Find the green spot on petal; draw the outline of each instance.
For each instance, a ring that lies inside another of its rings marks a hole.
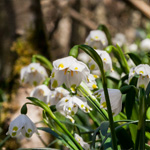
[[[13,131],[17,131],[18,129],[17,125],[16,127],[15,125],[13,128]]]
[[[30,134],[26,133],[25,135],[28,139],[30,136]]]
[[[71,86],[71,90],[74,94],[76,90],[76,85],[74,84],[72,85]]]
[[[75,112],[74,114],[74,111],[71,111],[71,115],[74,116]]]
[[[106,102],[104,102],[101,104],[103,108],[106,108]]]
[[[56,88],[58,85],[57,79],[56,81],[55,79],[52,85],[53,88]]]
[[[28,131],[28,133],[32,132],[32,129],[29,128]]]
[[[14,132],[13,131],[12,136],[16,136],[16,133],[18,132]]]
[[[91,65],[90,69],[93,70],[95,69],[95,64]]]
[[[53,72],[51,76],[52,76],[53,79],[55,76],[55,72]]]

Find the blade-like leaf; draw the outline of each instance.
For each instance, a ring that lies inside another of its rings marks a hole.
[[[105,121],[101,123],[100,128],[102,134],[104,137],[107,133],[107,132],[109,126],[109,122],[107,121]]]
[[[36,129],[44,131],[51,134],[52,135],[58,139],[62,140],[62,138],[55,132],[49,128],[47,127],[39,127]]]
[[[136,54],[132,53],[127,53],[132,60],[136,66],[142,63],[142,62],[138,56]]]
[[[132,110],[135,103],[135,99],[136,93],[135,89],[132,87],[131,87],[126,96],[125,104],[126,114],[128,119],[130,119],[132,114]]]
[[[110,35],[109,31],[105,25],[102,24],[98,26],[98,29],[104,31],[106,35],[108,41],[108,45],[112,45],[111,37],[111,33]]]

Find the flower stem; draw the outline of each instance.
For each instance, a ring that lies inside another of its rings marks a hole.
[[[58,119],[53,120],[58,124],[60,128],[64,131],[75,144],[78,148],[77,150],[83,150],[83,149],[80,145],[75,139],[72,135],[61,123]]]
[[[76,146],[77,147],[73,149],[77,150],[83,150],[83,149],[80,145],[75,139],[72,135],[66,128],[56,117],[48,106],[48,105],[41,101],[36,98],[32,97],[27,97],[28,99],[32,101],[35,105],[39,106],[45,110],[51,119],[53,119],[56,123],[66,134],[70,139]]]
[[[144,89],[140,89],[140,102],[139,107],[140,105],[139,110],[139,120],[137,130],[137,134],[136,138],[135,147],[134,149],[136,150],[138,149],[142,149],[144,150],[145,148],[145,127],[146,111],[146,102],[145,97],[144,93],[145,95]]]
[[[106,112],[105,114],[105,110],[101,109],[100,110],[100,105],[96,98],[93,96],[91,92],[85,84],[83,81],[78,87],[78,89],[84,96],[89,102],[90,100],[90,102],[97,110],[100,114],[101,116],[101,120],[106,121],[104,120],[108,120],[108,116]]]

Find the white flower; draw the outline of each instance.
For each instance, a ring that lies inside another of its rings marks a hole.
[[[101,49],[105,48],[108,44],[107,38],[104,32],[99,30],[94,30],[90,31],[90,32],[88,36],[85,41],[85,45],[86,44],[94,48],[95,49]]]
[[[89,89],[92,90],[99,88],[98,87],[96,81],[95,82],[96,78],[100,77],[97,75],[89,74],[87,78],[87,83],[86,83]]]
[[[20,115],[10,123],[9,129],[7,133],[5,134],[9,135],[8,134],[12,137],[16,137],[20,135],[21,133],[24,137],[29,138],[30,138],[34,132],[38,133],[37,130],[36,126],[34,124],[29,118],[27,115],[22,114]]]
[[[47,73],[44,67],[43,67],[38,63],[32,63],[27,66],[21,69],[21,80],[24,84],[25,83],[32,85],[36,85],[35,86],[39,84],[47,78],[45,77],[48,77]]]
[[[57,87],[57,89],[56,87],[54,91],[52,91],[52,94],[50,96],[50,105],[55,105],[64,97],[68,95],[69,95],[69,91],[68,91],[65,89],[61,87]]]
[[[131,80],[135,75],[139,75],[140,77],[138,79],[137,87],[141,87],[146,89],[148,84],[150,80],[150,66],[146,64],[141,64],[137,66],[130,69],[129,76],[128,82],[129,81],[130,82]]]
[[[86,150],[90,150],[90,145],[88,143],[84,142],[83,138],[79,136],[79,135],[75,133],[75,138],[78,143]]]
[[[119,113],[121,112],[122,106],[122,95],[120,91],[121,90],[115,89],[109,89],[108,87],[108,92],[110,100],[111,107],[113,115],[115,116]],[[97,97],[101,98],[100,104],[100,108],[102,108],[107,109],[106,102],[105,98],[104,91],[102,88],[101,90],[99,90],[94,93]]]
[[[50,102],[50,96],[52,93],[52,92],[47,86],[43,84],[44,85],[40,85],[34,88],[30,94],[31,97],[34,97],[46,103],[47,104],[51,103]]]
[[[138,47],[137,44],[133,43],[134,44],[129,45],[128,49],[129,47],[129,51],[133,52],[137,51]]]
[[[55,61],[53,63],[54,69],[53,67],[51,78],[51,87],[52,89],[62,85],[63,83],[74,92],[75,92],[76,87],[83,81],[86,81],[87,76],[90,72],[88,68],[84,63],[79,61],[73,57],[71,56],[66,57]]]
[[[56,105],[57,112],[58,110],[62,115],[66,116],[66,118],[70,119],[72,123],[73,122],[74,124],[74,119],[72,117],[77,113],[78,109],[78,107],[83,111],[87,113],[89,113],[92,109],[88,106],[87,101],[83,98],[75,96],[71,96],[69,95],[67,96],[62,98]]]
[[[101,58],[103,63],[104,71],[112,71],[112,62],[111,58],[107,52],[102,50],[96,50],[96,51]],[[88,64],[89,67],[92,73],[92,74],[96,74],[100,75],[100,71],[98,66],[95,61],[91,59]]]
[[[117,33],[113,39],[113,43],[116,45],[117,43],[121,48],[122,45],[126,43],[126,39],[125,35],[121,33]]]
[[[80,53],[78,56],[78,59],[83,62],[86,63],[90,60],[90,56],[87,54],[83,52],[84,53]]]
[[[147,51],[150,50],[150,39],[147,38],[147,39],[142,40],[140,44],[140,48],[143,50]]]

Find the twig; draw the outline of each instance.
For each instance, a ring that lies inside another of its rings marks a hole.
[[[96,29],[97,27],[96,23],[95,23],[87,18],[84,17],[86,16],[83,16],[79,13],[73,9],[71,8],[69,8],[68,11],[71,17],[79,21],[84,25],[88,27],[90,29]]]
[[[147,6],[149,5],[144,2],[145,1],[137,0],[128,0],[130,1],[126,1],[124,2],[128,2],[132,4],[133,5],[143,13],[146,17],[150,19],[150,6]]]

